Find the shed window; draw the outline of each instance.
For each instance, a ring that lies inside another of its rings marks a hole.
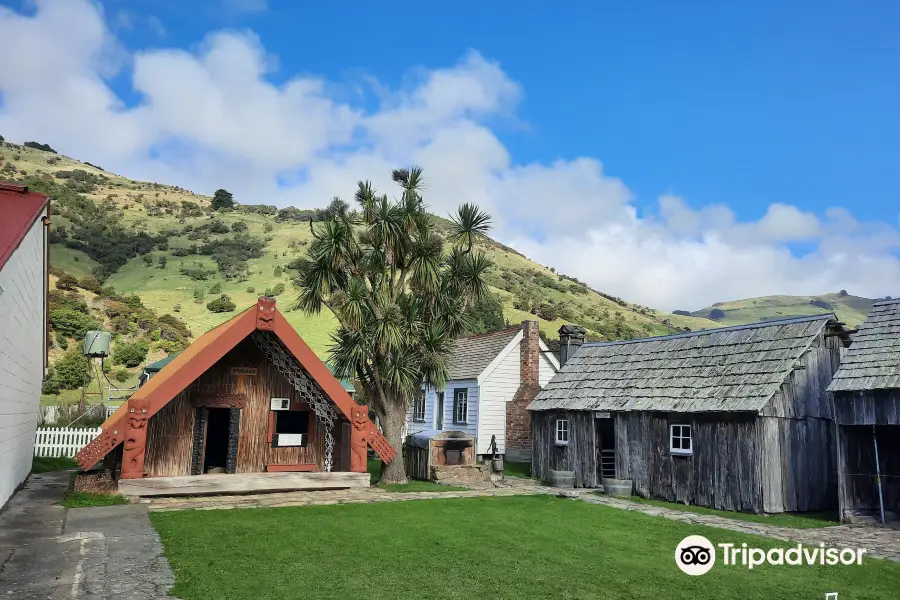
[[[556,434],[555,441],[557,445],[567,445],[569,440],[569,424],[567,419],[557,419],[556,424]]]
[[[459,424],[467,424],[468,404],[468,389],[458,389],[454,391],[454,408],[453,412],[454,418],[454,423]]]
[[[424,391],[415,397],[413,408],[413,421],[421,422],[425,422],[425,393]]]
[[[692,454],[691,426],[684,424],[672,424],[670,427],[670,450],[671,454],[688,455]]]

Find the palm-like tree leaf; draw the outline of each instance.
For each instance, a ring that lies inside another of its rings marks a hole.
[[[466,203],[459,207],[457,215],[451,215],[450,218],[453,223],[451,227],[451,236],[457,246],[465,249],[470,252],[475,241],[486,236],[491,227],[491,217],[474,204]]]

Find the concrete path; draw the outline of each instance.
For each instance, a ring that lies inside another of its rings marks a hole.
[[[32,475],[23,489],[13,496],[7,508],[0,516],[0,599],[35,600],[140,600],[172,599],[167,594],[174,580],[157,535],[150,524],[145,505],[127,505],[97,508],[65,509],[55,504],[65,495],[70,475],[67,471]]]

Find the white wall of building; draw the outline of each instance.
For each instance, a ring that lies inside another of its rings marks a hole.
[[[45,228],[39,217],[0,272],[0,398],[0,506],[4,505],[18,486],[26,479],[31,468],[43,375],[45,346],[45,306],[44,290],[46,274]]]

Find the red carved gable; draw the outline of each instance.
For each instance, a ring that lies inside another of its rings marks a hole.
[[[269,331],[274,331],[274,320],[276,308],[276,304],[274,299],[266,297],[262,297],[258,299],[257,308],[257,322],[256,327],[258,330]]]

